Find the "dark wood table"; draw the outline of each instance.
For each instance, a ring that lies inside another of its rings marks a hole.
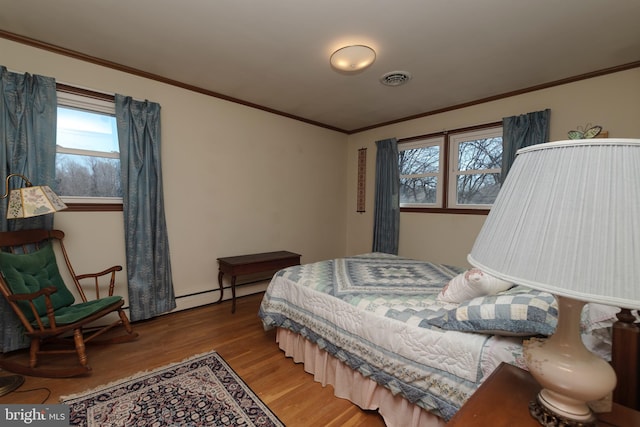
[[[267,273],[274,273],[283,268],[300,264],[300,259],[301,255],[286,251],[270,252],[218,258],[219,268],[218,283],[219,281],[220,296],[218,302],[222,301],[223,293],[223,276],[225,273],[231,275],[232,305],[232,313],[235,313],[236,303],[236,280],[238,276],[245,275]]]
[[[533,377],[527,371],[503,362],[476,391],[448,423],[447,427],[483,427],[487,426],[498,427],[540,427],[539,423],[530,415],[528,406],[530,401],[534,399],[541,387]],[[611,412],[597,414],[597,426],[602,427],[608,426],[625,427],[635,427],[640,426],[640,412],[614,403]]]

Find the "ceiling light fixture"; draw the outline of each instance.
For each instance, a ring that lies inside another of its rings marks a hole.
[[[340,71],[347,72],[353,72],[360,71],[370,66],[376,60],[376,53],[372,48],[362,45],[351,45],[340,48],[331,55],[330,60],[331,66]]]

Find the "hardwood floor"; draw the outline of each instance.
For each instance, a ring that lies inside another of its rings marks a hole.
[[[134,324],[134,328],[141,336],[135,341],[127,343],[88,347],[89,364],[92,368],[92,374],[82,377],[58,379],[27,377],[25,383],[16,391],[0,398],[0,404],[19,403],[58,403],[60,396],[77,393],[147,370],[183,360],[189,356],[214,350],[219,353],[252,389],[287,426],[385,426],[382,419],[375,411],[364,411],[348,401],[335,397],[331,386],[323,387],[304,371],[302,365],[296,364],[281,351],[276,344],[274,331],[265,332],[257,315],[262,293],[238,298],[236,313],[231,315],[231,301],[174,313]],[[25,361],[29,356],[24,350],[4,356]],[[59,363],[58,356],[45,356],[40,365]],[[52,393],[45,402],[47,391],[39,388],[48,388]]]

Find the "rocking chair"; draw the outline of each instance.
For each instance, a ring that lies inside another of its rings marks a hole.
[[[120,296],[113,295],[116,272],[122,270],[122,266],[115,266],[98,273],[75,275],[63,242],[64,234],[61,230],[25,230],[21,231],[0,232],[0,290],[24,327],[25,333],[31,340],[28,366],[0,358],[0,367],[19,374],[48,377],[70,377],[87,373],[92,369],[88,366],[85,344],[92,342],[108,343],[130,341],[139,336],[133,330],[127,317],[122,308],[124,301]],[[79,360],[79,365],[66,368],[38,368],[38,356],[45,353],[53,354],[76,353]],[[74,295],[67,289],[59,271],[54,251],[54,244],[58,245],[63,256],[68,271],[82,300],[76,304]],[[86,326],[112,313],[117,313],[119,318],[108,325],[85,331]],[[93,340],[113,328],[122,325],[127,333],[109,339]],[[88,278],[96,295],[96,300],[88,300],[80,282]],[[100,298],[100,287],[108,280],[108,295]],[[72,332],[72,340],[68,337]]]

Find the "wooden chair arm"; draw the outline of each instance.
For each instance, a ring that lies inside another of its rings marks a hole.
[[[36,292],[27,294],[13,294],[8,296],[9,300],[14,302],[23,301],[27,301],[40,330],[43,331],[47,329],[42,322],[39,314],[33,301],[37,298],[44,295],[47,316],[49,320],[49,328],[55,329],[56,327],[54,311],[50,295],[57,292],[57,288],[53,286],[43,288]],[[23,324],[27,322],[25,317]]]
[[[75,276],[75,279],[82,297],[83,301],[87,301],[86,297],[82,288],[80,281],[86,279],[93,279],[93,282],[96,294],[96,298],[100,298],[100,281],[99,279],[105,276],[110,275],[109,280],[108,292],[108,296],[113,296],[115,286],[116,272],[123,270],[122,266],[117,265],[96,273],[90,273],[78,275]]]
[[[56,287],[51,286],[49,287],[43,288],[36,292],[25,294],[14,294],[8,295],[8,299],[14,301],[31,301],[45,294],[45,298],[57,291]]]

